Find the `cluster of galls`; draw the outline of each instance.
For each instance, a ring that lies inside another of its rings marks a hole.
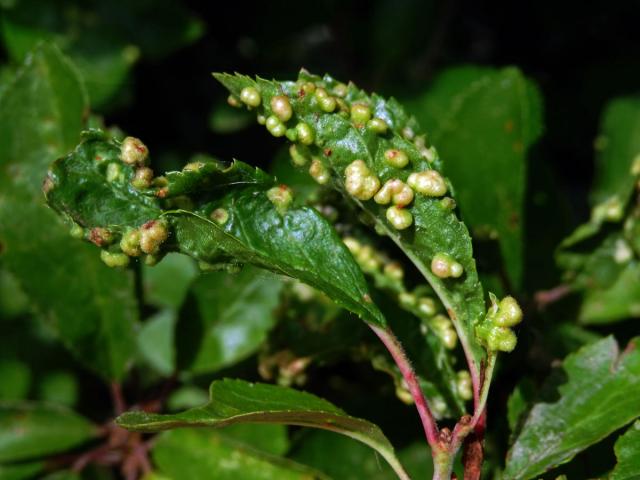
[[[523,318],[523,313],[517,301],[509,295],[498,302],[496,297],[492,294],[490,294],[492,304],[487,313],[483,322],[476,326],[476,335],[489,351],[495,352],[496,351],[511,352],[515,347],[517,343],[517,338],[511,327],[515,326],[521,322]]]

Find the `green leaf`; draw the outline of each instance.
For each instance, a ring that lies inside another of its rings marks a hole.
[[[456,188],[456,199],[459,203],[462,215],[476,236],[498,240],[509,276],[516,287],[521,286],[523,269],[523,241],[524,207],[528,150],[542,133],[542,109],[540,96],[534,84],[515,68],[497,70],[473,67],[462,67],[448,70],[435,80],[433,87],[413,103],[412,111],[421,122],[431,127],[430,136],[444,162],[444,170]]]
[[[0,99],[0,231],[1,257],[4,267],[11,271],[34,306],[50,324],[64,343],[87,365],[107,378],[114,380],[121,379],[134,351],[134,331],[137,314],[131,274],[106,268],[89,246],[79,245],[69,236],[68,229],[43,202],[41,184],[48,165],[58,156],[67,152],[78,140],[87,106],[83,87],[73,68],[55,47],[42,45],[30,55]]]
[[[178,250],[212,267],[248,263],[299,279],[321,290],[338,303],[370,323],[384,325],[382,314],[371,301],[362,272],[333,228],[314,208],[289,206],[286,210],[269,200],[267,192],[275,186],[275,180],[264,172],[237,161],[229,166],[218,162],[189,164],[183,172],[169,172],[166,176],[166,186],[142,191],[134,189],[130,182],[134,174],[133,168],[120,162],[120,144],[115,140],[106,140],[102,132],[90,132],[74,152],[54,163],[50,170],[47,200],[52,207],[87,229],[108,228],[115,237],[115,245],[125,230],[136,228],[161,217],[168,225],[170,239],[162,245],[162,253]],[[117,164],[121,175],[111,182],[107,180],[108,165]],[[225,212],[225,221],[221,224],[210,217],[217,212]]]
[[[75,376],[69,372],[63,371],[53,371],[45,375],[40,381],[38,385],[38,397],[41,401],[65,406],[71,408],[75,406],[78,400],[78,382]]]
[[[177,327],[177,345],[179,366],[181,370],[188,370],[194,373],[212,372],[233,364],[253,354],[266,339],[268,333],[274,326],[276,322],[273,312],[279,303],[279,297],[283,281],[274,275],[266,274],[254,268],[245,268],[238,274],[231,274],[224,272],[212,272],[201,275],[192,286],[193,310],[189,310],[182,315]]]
[[[591,196],[592,203],[596,205],[614,197],[618,197],[620,201],[626,203],[634,188],[636,174],[631,173],[634,161],[640,163],[640,97],[622,97],[609,102],[602,117],[599,136],[597,142],[596,171],[593,189]]]
[[[187,294],[189,287],[198,274],[197,266],[195,265],[193,260],[183,255],[175,254],[167,254],[161,263],[155,266],[143,265],[143,279],[145,295],[145,300],[150,304],[161,308],[166,307],[176,309],[180,308]]]
[[[31,480],[39,473],[43,471],[45,467],[45,461],[37,461],[35,462],[27,462],[14,464],[0,465],[0,480]]]
[[[0,462],[11,462],[32,459],[47,455],[63,452],[83,444],[95,437],[99,430],[83,417],[65,408],[48,405],[7,403],[0,403]]]
[[[610,477],[610,480],[630,480],[640,478],[640,420],[637,420],[616,442],[615,447],[615,451],[617,459],[617,464]]]
[[[407,255],[435,290],[451,316],[462,344],[470,357],[475,373],[479,372],[483,351],[475,339],[475,325],[486,312],[482,288],[478,280],[468,231],[452,211],[452,202],[417,194],[411,206],[406,209],[413,215],[413,225],[404,230],[397,230],[386,219],[386,205],[377,205],[373,200],[361,201],[347,194],[344,180],[346,168],[356,160],[363,160],[382,185],[389,179],[398,178],[406,182],[411,171],[441,170],[442,164],[436,152],[409,140],[418,132],[418,126],[414,119],[409,117],[395,100],[386,100],[375,94],[369,96],[350,83],[343,98],[339,98],[346,110],[340,111],[340,106],[330,113],[322,110],[314,96],[304,84],[313,83],[331,94],[343,86],[327,75],[322,79],[302,71],[297,82],[282,82],[253,79],[241,75],[213,74],[233,95],[240,97],[243,88],[256,88],[260,93],[262,101],[256,110],[258,115],[272,116],[270,101],[276,95],[287,95],[294,115],[286,126],[293,127],[299,122],[306,123],[313,133],[314,144],[297,146],[332,175],[327,184],[342,192],[366,212],[366,216],[375,223],[378,230],[389,236]],[[459,279],[441,279],[431,272],[430,263],[437,253],[446,253],[462,265],[465,274]],[[388,128],[386,133],[378,134],[374,128],[352,123],[346,111],[352,104],[367,103],[374,117],[384,120]],[[411,167],[403,169],[388,166],[383,153],[390,148],[401,150],[408,156]]]
[[[240,423],[280,423],[326,429],[341,433],[364,443],[379,452],[400,475],[403,471],[395,456],[392,446],[378,427],[365,420],[351,417],[330,403],[311,394],[287,388],[264,384],[255,384],[239,380],[226,379],[212,382],[210,389],[210,403],[202,407],[191,409],[181,413],[169,415],[161,415],[142,412],[128,412],[120,416],[116,421],[122,427],[137,431],[155,431],[187,426],[208,426],[217,428]]]
[[[301,480],[326,479],[325,476],[309,468],[291,461],[265,453],[219,433],[198,429],[182,429],[163,433],[158,437],[152,451],[154,462],[161,474],[173,479],[188,480]]]
[[[128,2],[116,0],[108,5],[96,1],[84,2],[69,0],[42,3],[35,0],[21,0],[15,7],[2,11],[2,37],[9,56],[16,62],[22,62],[27,53],[39,42],[57,43],[78,67],[86,82],[93,108],[108,109],[120,90],[126,86],[129,73],[141,54],[156,58],[167,55],[178,48],[197,39],[202,33],[202,25],[189,14],[179,2],[165,1],[147,1]]]
[[[531,410],[523,427],[508,455],[504,479],[526,479],[533,478],[556,466],[569,461],[579,452],[632,421],[640,415],[640,353],[633,339],[622,354],[614,338],[608,337],[600,341],[582,348],[578,352],[568,356],[563,363],[568,380],[558,388],[559,398],[556,402],[536,404]]]
[[[156,371],[162,375],[169,376],[175,371],[175,336],[176,312],[170,309],[165,309],[158,312],[146,320],[141,328],[137,339],[139,352],[142,359]]]
[[[0,379],[2,379],[0,383],[0,400],[23,400],[28,394],[30,389],[32,377],[30,367],[19,360],[9,358],[5,359],[0,359]]]

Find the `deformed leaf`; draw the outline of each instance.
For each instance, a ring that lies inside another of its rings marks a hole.
[[[608,337],[583,348],[567,357],[564,362],[564,370],[568,378],[558,389],[559,399],[553,403],[541,403],[534,405],[508,454],[504,479],[523,479],[535,478],[542,473],[570,460],[578,453],[640,416],[640,352],[637,348],[637,339],[631,341],[622,354],[614,338]]]
[[[615,445],[615,451],[617,459],[617,464],[610,476],[610,480],[631,480],[640,478],[640,419],[636,421],[627,431],[627,432],[618,439]]]
[[[210,402],[205,406],[191,409],[181,413],[164,415],[141,412],[128,412],[118,417],[117,422],[120,426],[131,430],[148,432],[188,426],[207,426],[217,428],[240,423],[280,423],[325,429],[343,434],[367,444],[381,454],[401,478],[408,478],[396,458],[392,446],[378,427],[368,421],[350,416],[332,404],[311,394],[283,387],[265,384],[256,384],[238,380],[225,379],[212,382],[210,389]]]
[[[429,282],[444,304],[458,331],[458,335],[472,363],[472,369],[479,373],[484,352],[475,339],[475,326],[485,313],[483,292],[476,271],[469,234],[463,223],[458,220],[453,210],[455,203],[450,197],[442,198],[442,190],[432,192],[435,196],[416,193],[413,201],[396,216],[403,219],[398,230],[389,219],[388,204],[377,203],[367,194],[350,195],[347,191],[346,173],[349,166],[365,165],[367,176],[377,178],[379,186],[392,179],[398,179],[406,183],[411,172],[442,171],[442,163],[435,149],[426,147],[424,137],[418,135],[418,125],[394,99],[387,100],[375,94],[370,96],[352,84],[344,85],[327,76],[321,78],[302,71],[297,82],[254,79],[242,75],[213,74],[236,98],[241,98],[244,89],[255,89],[259,93],[260,103],[255,110],[257,114],[267,118],[267,125],[276,136],[285,136],[297,141],[296,148],[301,158],[296,163],[307,162],[306,167],[317,180],[342,192],[364,211],[380,231],[389,236],[407,255]],[[458,262],[464,271],[460,278],[441,278],[432,273],[429,265],[438,253],[445,253]],[[274,112],[270,102],[277,96],[285,96],[293,113],[284,123],[277,118],[282,112]],[[407,166],[392,166],[384,155],[389,150],[398,150],[407,156]],[[447,190],[451,191],[451,185],[447,183]]]
[[[78,245],[69,234],[69,226],[60,221],[44,203],[41,188],[44,173],[52,161],[72,148],[78,141],[86,108],[86,98],[82,84],[73,67],[55,46],[42,45],[32,52],[0,98],[0,238],[2,263],[15,277],[30,300],[31,305],[47,320],[62,341],[84,363],[107,379],[114,380],[122,378],[135,349],[134,331],[138,313],[133,291],[133,281],[131,274],[106,268],[88,245]]]
[[[12,403],[2,402],[0,406],[0,462],[12,462],[33,459],[48,455],[66,451],[87,442],[96,436],[98,432],[97,427],[83,417],[65,408],[41,404],[19,403]]]
[[[279,203],[269,195],[289,194],[286,186],[276,186],[274,179],[264,172],[237,161],[228,166],[220,162],[198,162],[186,166],[183,172],[169,172],[157,188],[137,189],[130,184],[136,173],[132,167],[120,161],[120,143],[116,140],[107,140],[101,132],[91,132],[75,151],[52,164],[47,183],[47,200],[54,209],[70,217],[87,231],[84,236],[90,238],[95,229],[106,229],[114,238],[109,251],[121,254],[118,242],[126,232],[137,229],[141,232],[154,225],[164,233],[165,242],[157,246],[160,254],[175,251],[184,253],[211,267],[248,263],[299,279],[321,290],[338,303],[369,322],[381,325],[385,323],[381,313],[371,301],[362,272],[333,228],[314,208],[291,206],[289,200]],[[109,177],[115,168],[120,174]]]

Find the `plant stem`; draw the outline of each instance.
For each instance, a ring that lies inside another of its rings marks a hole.
[[[476,398],[474,415],[471,423],[471,427],[475,427],[479,420],[485,409],[494,369],[497,357],[497,352],[489,351],[487,358],[487,364],[484,370],[482,385],[479,394],[473,394]]]
[[[433,451],[438,451],[442,449],[439,440],[439,431],[435,420],[430,410],[418,381],[417,377],[406,354],[399,341],[389,327],[381,328],[370,324],[370,327],[383,343],[392,356],[402,375],[408,387],[420,416],[427,440]]]

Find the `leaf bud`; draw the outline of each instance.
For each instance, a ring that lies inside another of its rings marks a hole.
[[[272,111],[279,119],[282,122],[286,122],[293,116],[293,111],[288,97],[284,95],[279,95],[272,97],[270,103]]]
[[[261,103],[261,96],[259,91],[254,87],[244,87],[240,93],[240,100],[250,107],[258,107]]]
[[[386,211],[386,217],[393,227],[399,230],[405,229],[412,225],[413,221],[413,217],[411,213],[407,210],[396,206],[391,206]]]

